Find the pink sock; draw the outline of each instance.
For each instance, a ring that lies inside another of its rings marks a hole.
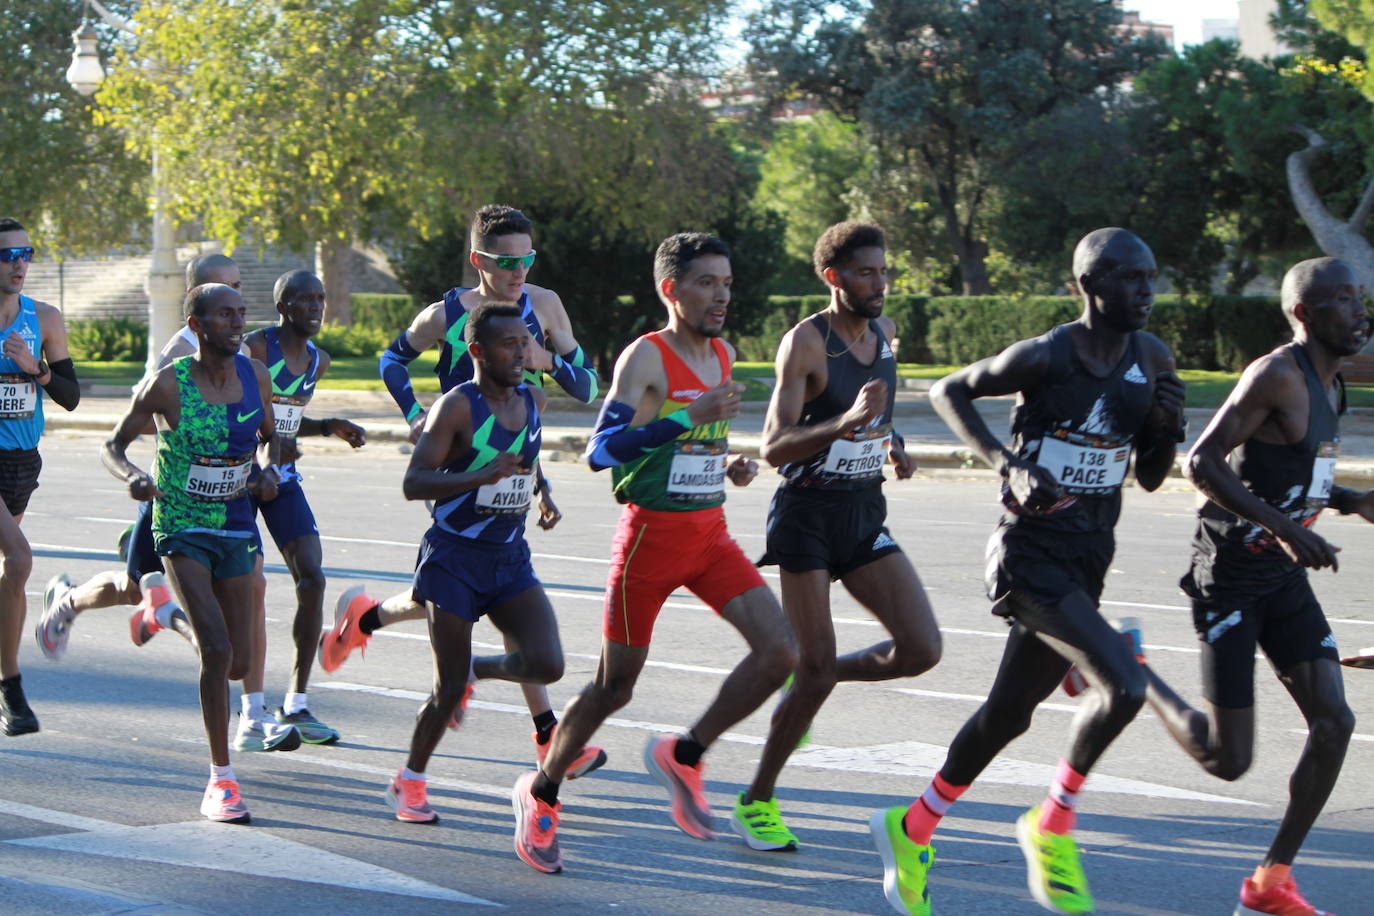
[[[1065,760],[1060,760],[1056,778],[1042,807],[1040,826],[1041,831],[1059,834],[1067,834],[1073,829],[1076,818],[1074,808],[1077,796],[1086,778],[1086,774],[1080,774]]]
[[[918,845],[929,845],[937,824],[953,804],[966,790],[969,786],[952,786],[938,773],[922,796],[910,805],[904,819],[905,827],[908,838]]]

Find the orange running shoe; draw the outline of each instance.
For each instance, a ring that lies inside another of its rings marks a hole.
[[[202,814],[211,821],[230,823],[249,823],[251,819],[249,811],[240,794],[237,781],[230,779],[212,779],[207,786],[200,808]]]
[[[361,633],[358,623],[360,617],[381,603],[367,595],[363,586],[353,586],[342,593],[336,602],[335,621],[334,626],[321,636],[318,657],[322,668],[329,673],[337,671],[354,649],[362,650],[365,657],[365,648],[370,640],[370,634]]]
[[[547,873],[560,873],[563,866],[556,835],[561,803],[550,805],[532,795],[531,788],[538,772],[530,772],[519,778],[513,788],[511,798],[516,821],[514,849],[519,858],[534,869]]]
[[[607,754],[603,748],[596,746],[584,746],[565,773],[564,778],[571,780],[587,774],[601,767],[607,760]],[[539,744],[537,731],[531,734],[536,746],[537,761],[541,768],[546,759],[553,740],[553,733],[557,728],[556,723],[550,734],[549,741],[544,744]]]
[[[1248,878],[1243,880],[1238,904],[1234,912],[1234,916],[1245,916],[1245,914],[1268,914],[1268,916],[1335,916],[1335,914],[1316,908],[1301,896],[1295,880],[1291,876],[1284,881],[1264,892],[1258,891],[1252,879]]]
[[[662,735],[650,739],[644,750],[644,761],[648,771],[670,794],[672,820],[687,834],[696,838],[709,840],[715,838],[711,811],[704,797],[703,784],[704,761],[690,767],[677,762],[673,752],[679,737],[672,735]]]
[[[425,780],[403,778],[398,772],[389,784],[386,795],[394,807],[397,820],[414,823],[437,823],[440,815],[427,803],[427,784]]]

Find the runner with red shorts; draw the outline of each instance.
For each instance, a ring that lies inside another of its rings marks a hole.
[[[611,714],[628,703],[647,656],[653,626],[664,601],[675,588],[686,586],[742,633],[751,651],[726,678],[714,702],[685,734],[654,736],[643,751],[648,772],[670,792],[673,821],[693,838],[713,839],[712,817],[702,789],[703,753],[720,735],[758,708],[782,683],[797,661],[795,643],[777,600],[727,531],[723,509],[725,478],[741,487],[755,478],[758,464],[742,456],[729,457],[726,438],[744,387],[730,380],[733,349],[720,339],[729,301],[732,276],[728,248],[718,239],[698,232],[670,236],[656,251],[654,282],[668,311],[667,327],[633,341],[618,360],[614,379],[588,447],[587,459],[594,470],[612,468],[616,498],[626,505],[613,543],[606,599],[601,661],[595,678],[568,706],[542,766],[518,780],[511,795],[516,817],[515,850],[522,860],[540,871],[562,870],[556,837],[559,786],[576,755]]]

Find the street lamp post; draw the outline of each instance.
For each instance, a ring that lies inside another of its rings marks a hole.
[[[169,213],[167,193],[162,178],[158,154],[154,143],[151,179],[153,194],[151,257],[144,288],[148,298],[148,346],[145,368],[155,370],[161,344],[170,338],[182,325],[181,302],[184,290],[175,250],[174,230]],[[75,49],[66,77],[73,89],[87,98],[97,90],[105,75],[96,46],[96,34],[92,26],[83,19],[82,25],[74,35]],[[134,34],[129,24],[111,14],[96,0],[88,0],[104,20],[118,30]]]

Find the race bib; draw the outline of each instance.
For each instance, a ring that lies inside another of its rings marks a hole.
[[[1131,451],[1129,444],[1113,443],[1065,430],[1056,430],[1043,436],[1036,463],[1050,472],[1066,493],[1078,495],[1105,495],[1120,488],[1124,482]]]
[[[891,427],[889,423],[848,433],[844,438],[834,440],[828,449],[822,473],[853,480],[881,477],[891,439]]]
[[[1323,504],[1328,503],[1334,481],[1339,445],[1338,441],[1324,441],[1319,443],[1317,453],[1314,459],[1311,480],[1306,496],[1309,503],[1316,502]]]
[[[37,386],[31,377],[25,374],[0,374],[0,419],[29,419],[35,414],[37,403]]]
[[[727,462],[727,448],[723,441],[705,441],[679,440],[674,443],[674,454],[670,465],[666,489],[667,496],[673,501],[683,503],[705,503],[724,499],[724,485]]]
[[[307,399],[278,395],[273,395],[272,401],[275,429],[276,435],[292,438],[297,436],[301,423]]]
[[[192,456],[184,491],[191,497],[200,502],[229,502],[246,494],[252,465],[252,455],[226,458],[222,457]]]
[[[528,470],[502,479],[493,484],[483,485],[478,488],[476,499],[476,512],[480,515],[519,515],[527,513],[531,503],[535,479],[534,474]]]

